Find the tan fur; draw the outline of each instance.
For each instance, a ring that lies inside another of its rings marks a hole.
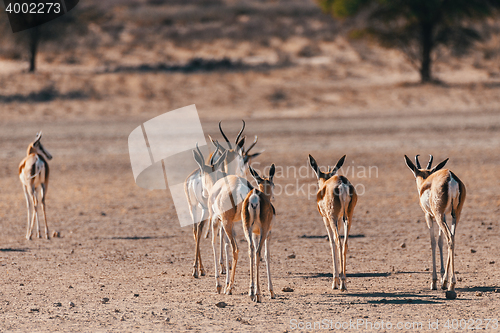
[[[45,197],[48,189],[49,175],[49,167],[46,159],[50,159],[53,157],[44,148],[40,142],[41,136],[41,131],[37,136],[34,142],[29,145],[27,151],[27,156],[21,162],[19,166],[19,177],[23,187],[27,204],[28,216],[28,221],[26,239],[30,240],[33,228],[36,220],[37,226],[37,237],[40,238],[40,230],[37,207],[40,201],[44,218],[45,228],[45,237],[49,240],[49,234],[46,216],[45,203]]]
[[[225,294],[231,294],[234,283],[235,274],[238,257],[238,249],[236,239],[234,238],[233,227],[234,223],[241,220],[241,213],[243,201],[249,191],[253,188],[249,182],[245,179],[234,175],[230,175],[218,180],[212,188],[210,192],[208,200],[209,216],[212,226],[212,244],[214,255],[216,287],[218,294],[223,289],[218,280],[219,275],[216,244],[219,227],[221,227],[231,246],[232,254],[232,261],[231,274],[226,276],[226,283]],[[230,267],[229,263],[229,259],[226,255],[226,267]]]
[[[442,289],[448,288],[448,291],[454,293],[456,281],[454,263],[455,237],[457,227],[466,196],[466,190],[465,186],[462,182],[454,173],[447,169],[440,169],[446,164],[447,159],[432,169],[418,169],[405,154],[405,160],[407,165],[414,174],[416,181],[420,205],[425,214],[427,224],[430,231],[432,254],[432,263],[433,267],[431,289],[437,289],[437,280],[435,250],[435,239],[433,225],[433,220],[435,220],[439,227],[438,247],[439,245],[441,263]],[[448,245],[448,257],[445,269],[443,263],[443,235]],[[451,229],[446,222],[445,214],[451,214],[452,220]],[[450,297],[456,297],[455,293]]]
[[[340,287],[342,291],[346,291],[346,262],[348,246],[348,238],[355,206],[357,202],[357,194],[354,187],[346,177],[335,174],[343,163],[345,156],[340,159],[333,171],[326,173],[320,171],[313,157],[309,154],[309,161],[318,178],[317,206],[318,210],[322,217],[328,234],[332,253],[333,265],[333,273],[334,279],[331,288],[336,289]],[[344,237],[343,243],[340,240],[339,231],[340,227],[338,223],[343,221]],[[340,259],[338,264],[337,259]]]
[[[267,270],[268,289],[273,300],[275,297],[271,280],[269,256],[270,256],[269,245],[272,225],[275,215],[275,210],[271,202],[274,184],[272,180],[275,171],[275,167],[273,163],[270,172],[270,177],[262,179],[251,167],[249,169],[258,184],[258,189],[253,190],[248,193],[243,203],[242,214],[243,228],[248,245],[248,252],[250,260],[250,284],[249,295],[253,301],[260,302],[261,298],[259,274],[259,267],[262,247],[265,246],[265,258]]]

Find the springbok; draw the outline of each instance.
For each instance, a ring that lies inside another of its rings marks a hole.
[[[442,169],[448,161],[448,158],[443,161],[431,169],[433,158],[432,154],[425,169],[421,169],[417,154],[415,157],[416,167],[412,162],[405,154],[405,160],[406,164],[414,174],[416,181],[420,205],[425,214],[426,221],[430,232],[432,255],[432,275],[431,290],[437,290],[437,280],[435,250],[436,243],[434,234],[433,219],[435,219],[439,227],[438,245],[440,253],[441,265],[442,290],[449,288],[446,293],[446,298],[452,299],[456,298],[455,286],[456,282],[454,261],[455,239],[456,227],[459,221],[461,213],[466,196],[466,190],[465,186],[462,182],[454,173],[447,169]],[[443,265],[443,234],[446,239],[448,247],[448,254],[446,270]],[[452,221],[451,230],[446,222],[445,214],[451,213]],[[448,282],[451,274],[451,283]]]
[[[184,188],[190,211],[191,217],[193,221],[193,234],[195,241],[195,256],[193,272],[193,277],[197,278],[199,273],[204,277],[205,271],[202,262],[199,246],[203,228],[208,216],[207,198],[210,190],[213,185],[222,175],[219,170],[224,162],[226,155],[225,151],[214,163],[214,159],[218,154],[218,149],[210,156],[208,164],[206,164],[202,153],[197,144],[197,150],[193,150],[193,156],[199,168],[193,171],[186,179],[184,183]],[[198,220],[198,208],[202,209],[200,220]]]
[[[52,155],[44,148],[40,141],[42,136],[41,130],[36,136],[35,140],[28,146],[27,155],[22,161],[19,166],[19,177],[23,187],[27,204],[28,216],[26,239],[30,240],[36,218],[37,228],[37,237],[41,238],[38,214],[38,203],[40,202],[43,213],[45,226],[45,237],[49,240],[49,234],[46,216],[45,203],[45,199],[48,187],[49,177],[49,167],[47,161],[52,159]]]
[[[328,169],[328,173],[323,173],[318,166],[316,160],[309,154],[309,163],[316,175],[318,180],[317,207],[319,212],[323,218],[324,223],[327,230],[333,258],[333,272],[334,280],[332,286],[333,289],[338,289],[340,275],[340,289],[346,292],[346,258],[348,247],[348,238],[355,206],[357,202],[357,194],[354,187],[345,176],[336,175],[337,171],[341,168],[345,160],[345,155],[339,160],[333,169]],[[343,221],[344,239],[342,244],[339,237],[339,221]],[[341,261],[337,264],[339,258]]]
[[[266,263],[268,283],[268,289],[273,300],[275,297],[271,280],[270,267],[270,254],[269,243],[271,235],[272,223],[275,217],[275,209],[271,202],[273,198],[273,190],[274,186],[273,179],[275,171],[275,165],[271,164],[268,178],[261,178],[257,172],[249,165],[249,170],[252,176],[258,184],[258,189],[254,189],[248,193],[243,203],[242,214],[243,228],[248,245],[249,256],[250,260],[250,284],[249,295],[252,300],[256,302],[261,302],[261,297],[259,275],[259,266],[262,246],[265,246],[265,254],[264,256]]]
[[[226,153],[226,156],[224,166],[224,170],[227,175],[235,175],[245,177],[245,171],[246,167],[243,155],[243,148],[245,141],[245,137],[241,138],[241,136],[245,128],[245,121],[242,119],[242,127],[235,140],[235,144],[234,148],[222,129],[221,120],[219,123],[219,129],[228,146],[227,148],[223,147],[218,141],[209,136],[209,138],[212,142],[219,150],[219,154]],[[220,242],[220,256],[219,260],[220,266],[220,273],[225,275],[225,266],[223,262],[223,254],[225,251],[226,259],[228,256],[228,249],[229,245],[228,240],[224,238],[223,232],[219,230]],[[206,237],[208,237],[208,231],[207,229]],[[229,271],[229,266],[226,265]]]
[[[232,261],[231,274],[226,274],[226,287],[224,292],[228,295],[232,293],[232,288],[234,284],[235,271],[238,258],[238,249],[233,228],[234,223],[240,221],[243,202],[249,191],[253,189],[252,185],[244,178],[234,175],[228,175],[215,183],[211,190],[208,198],[209,218],[212,228],[212,246],[214,255],[216,287],[218,294],[222,289],[219,280],[220,273],[218,265],[217,246],[217,235],[220,229],[221,241],[221,252],[222,250],[222,244],[224,237],[226,240],[226,249],[231,245],[232,255]],[[226,267],[230,268],[229,257],[226,253]]]

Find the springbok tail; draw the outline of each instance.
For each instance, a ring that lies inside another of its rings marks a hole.
[[[349,193],[349,186],[345,184],[341,184],[339,187],[339,197],[341,205],[341,209],[343,216],[343,217],[344,222],[347,218],[347,212],[349,205],[351,199]]]
[[[249,198],[249,203],[248,207],[250,218],[252,222],[255,221],[256,217],[260,215],[260,199],[256,192],[256,189],[253,189],[252,192],[251,196]]]
[[[36,161],[32,166],[31,173],[30,177],[26,178],[29,180],[34,178],[40,174],[42,170],[42,168],[39,163],[38,156]]]

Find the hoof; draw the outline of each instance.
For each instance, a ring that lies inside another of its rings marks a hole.
[[[446,297],[446,299],[456,299],[457,297],[457,295],[455,291],[453,290],[448,290],[445,295]]]
[[[222,288],[222,287],[223,286],[220,285],[216,286],[216,287],[218,295],[219,294],[221,294]]]
[[[442,290],[446,290],[447,288],[448,282],[447,281],[443,281],[441,288]]]
[[[194,278],[198,278],[198,273],[197,269],[194,269],[192,275]]]
[[[437,280],[433,280],[431,284],[431,290],[437,290]]]
[[[270,290],[271,299],[275,299],[276,297],[274,291]]]
[[[201,276],[205,276],[206,274],[205,270],[203,269],[205,268],[200,268],[200,274]]]
[[[226,288],[225,293],[227,295],[232,295],[232,289]]]
[[[255,303],[260,303],[261,301],[261,295],[253,295],[255,296],[251,297],[252,301],[257,302]]]

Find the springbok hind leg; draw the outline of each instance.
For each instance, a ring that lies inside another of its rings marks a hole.
[[[50,239],[47,221],[46,215],[45,202],[46,189],[45,184],[42,184],[41,187],[42,187],[41,196],[41,204],[44,221],[45,231],[45,237],[46,239]]]
[[[432,262],[432,275],[431,290],[437,290],[437,282],[436,263],[436,256],[435,249],[436,245],[434,227],[434,223],[431,215],[430,214],[426,214],[425,216],[430,235],[431,246]],[[441,258],[442,260],[442,255]]]
[[[32,212],[32,203],[30,195],[28,192],[28,190],[27,186],[23,186],[25,196],[27,204],[27,208],[28,214],[27,212],[28,217],[27,224],[26,238],[27,240],[31,240],[31,232]]]
[[[269,232],[264,244],[265,248],[265,258],[267,273],[268,285],[268,289],[270,293],[271,299],[275,299],[275,294],[273,290],[272,279],[271,281],[270,261],[270,244],[269,246],[271,236],[271,232]]]
[[[331,249],[332,254],[332,258],[333,264],[332,262],[333,270],[333,276],[332,289],[338,289],[340,284],[339,274],[338,269],[338,261],[336,247],[334,242],[334,238],[332,229],[328,220],[329,219],[323,218],[327,232]]]

